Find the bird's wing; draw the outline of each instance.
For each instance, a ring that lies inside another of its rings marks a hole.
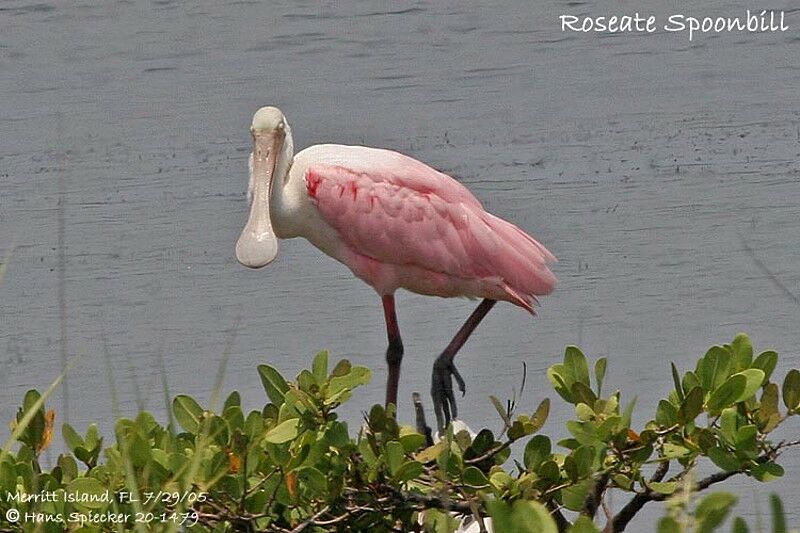
[[[515,226],[485,211],[478,200],[462,185],[453,179],[409,157],[383,150],[375,150],[368,158],[351,161],[322,161],[308,165],[305,176],[308,194],[325,221],[337,231],[345,243],[355,252],[381,262],[397,265],[409,265],[463,279],[471,280],[493,278],[501,280],[516,297],[528,301],[532,296],[550,293],[556,281],[546,264],[556,258],[534,239]]]

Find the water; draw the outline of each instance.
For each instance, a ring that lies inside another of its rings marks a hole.
[[[744,242],[789,290],[800,294],[800,44],[800,12],[786,0],[769,7],[787,9],[788,33],[699,36],[692,44],[681,34],[603,36],[561,33],[556,15],[605,12],[582,2],[519,2],[499,8],[473,2],[359,3],[269,2],[163,2],[3,3],[0,12],[0,252],[12,254],[0,300],[0,418],[10,419],[27,388],[43,389],[60,373],[59,216],[63,216],[65,328],[70,355],[84,356],[68,379],[69,411],[58,394],[51,403],[78,428],[98,420],[108,433],[113,415],[105,352],[109,356],[123,414],[142,406],[164,416],[158,353],[163,355],[170,391],[208,399],[222,353],[231,345],[224,390],[239,389],[250,408],[265,399],[254,366],[267,361],[292,376],[321,348],[375,369],[374,381],[345,414],[355,424],[360,410],[383,400],[385,335],[379,299],[344,268],[301,241],[283,242],[278,260],[266,270],[250,272],[236,264],[232,251],[247,212],[244,196],[249,118],[260,105],[280,105],[292,124],[297,148],[320,142],[354,143],[397,148],[459,178],[494,212],[530,231],[558,256],[559,286],[534,319],[509,304],[497,305],[457,358],[469,390],[460,408],[472,426],[498,424],[487,395],[511,396],[526,361],[530,375],[523,403],[530,411],[544,395],[554,396],[543,371],[562,357],[564,345],[578,342],[591,357],[609,356],[609,385],[638,400],[641,425],[670,387],[669,360],[685,370],[711,343],[728,341],[739,331],[750,332],[757,349],[775,348],[783,356],[779,373],[799,364],[798,305],[757,266]],[[397,308],[407,350],[400,390],[403,416],[411,422],[410,392],[428,390],[431,362],[475,305],[470,301],[433,299],[400,293]],[[786,478],[767,487],[782,494],[796,524],[800,511],[789,485],[800,473],[798,450],[785,454]],[[698,14],[743,15],[746,3],[713,0]],[[570,411],[557,402],[546,430],[557,435]],[[746,478],[730,483],[748,500],[760,487]],[[637,7],[641,12],[667,13],[652,0]],[[739,511],[752,516],[754,507],[746,502]],[[650,529],[644,518],[631,527]],[[798,434],[795,420],[784,433]]]

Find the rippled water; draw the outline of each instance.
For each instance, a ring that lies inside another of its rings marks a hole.
[[[292,124],[298,148],[323,141],[393,147],[449,173],[470,187],[489,209],[532,232],[558,256],[559,287],[534,320],[512,305],[498,305],[458,357],[469,391],[460,408],[472,425],[495,423],[487,394],[509,395],[519,384],[523,360],[529,366],[527,406],[552,393],[543,371],[561,358],[565,344],[579,343],[589,355],[610,357],[610,385],[639,400],[641,423],[670,388],[669,360],[685,369],[709,345],[749,331],[757,348],[775,347],[783,356],[783,369],[799,365],[798,305],[757,266],[745,243],[789,290],[800,294],[800,10],[787,11],[788,33],[702,36],[692,43],[677,34],[599,36],[561,33],[557,14],[614,13],[585,2],[519,2],[499,8],[475,2],[352,3],[280,2],[161,2],[5,3],[0,5],[0,249],[12,256],[0,294],[0,418],[10,419],[27,388],[43,388],[61,372],[60,274],[69,354],[84,356],[68,379],[69,413],[63,412],[63,396],[52,401],[78,428],[97,420],[108,430],[112,414],[105,352],[110,359],[123,412],[132,413],[138,404],[163,415],[159,353],[163,355],[170,390],[208,398],[222,353],[231,346],[225,389],[239,389],[251,407],[264,399],[254,367],[265,360],[294,375],[321,348],[375,369],[375,380],[346,414],[355,424],[362,409],[383,398],[385,340],[380,303],[371,289],[303,241],[284,242],[278,260],[267,270],[250,272],[236,264],[232,248],[246,215],[244,194],[251,113],[262,104],[279,104]],[[411,390],[428,391],[431,362],[475,304],[398,294],[399,318],[407,350],[400,393],[409,422]],[[782,493],[796,523],[800,511],[789,487],[800,473],[800,456],[786,454],[787,477],[769,487]],[[746,3],[713,1],[701,13],[739,15]],[[570,411],[558,406],[547,428],[557,434]],[[733,483],[747,500],[759,487],[746,478]],[[637,9],[664,15],[654,0]],[[790,9],[788,0],[769,7]]]

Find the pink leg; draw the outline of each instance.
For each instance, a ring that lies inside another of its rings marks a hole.
[[[443,431],[452,419],[457,418],[457,409],[452,384],[452,377],[456,378],[462,397],[465,392],[465,382],[457,370],[453,362],[455,356],[481,321],[495,304],[497,300],[484,299],[470,316],[435,362],[433,367],[431,393],[439,431]]]
[[[394,294],[383,296],[382,300],[389,344],[386,353],[386,359],[388,367],[388,377],[385,403],[387,407],[391,403],[397,406],[397,400],[401,363],[404,351],[397,320],[395,307]]]

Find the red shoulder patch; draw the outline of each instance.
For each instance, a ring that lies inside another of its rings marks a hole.
[[[317,191],[322,179],[321,177],[312,170],[309,170],[306,175],[307,192],[310,197],[316,199],[317,195]]]

